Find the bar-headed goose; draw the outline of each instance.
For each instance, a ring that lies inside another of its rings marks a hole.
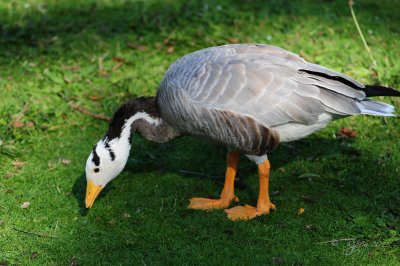
[[[400,96],[399,92],[388,87],[363,85],[349,77],[321,66],[307,62],[296,54],[271,45],[239,44],[207,48],[184,56],[170,66],[161,83],[156,97],[134,99],[122,105],[114,114],[107,133],[94,147],[87,161],[86,168],[87,187],[86,198],[86,207],[90,209],[101,190],[122,171],[127,161],[131,145],[131,134],[137,133],[149,140],[162,143],[183,135],[190,135],[205,138],[226,145],[229,150],[227,157],[227,166],[225,184],[219,199],[191,198],[189,208],[206,210],[213,209],[224,209],[230,219],[251,219],[257,216],[269,213],[275,206],[270,200],[268,191],[270,167],[267,155],[281,142],[287,142],[303,138],[325,127],[333,120],[347,116],[361,114],[381,116],[393,116],[394,107],[385,103],[368,99],[372,96]],[[256,207],[245,205],[227,209],[232,201],[237,201],[234,191],[234,180],[239,158],[239,153],[243,153],[258,165],[259,181],[259,197]]]

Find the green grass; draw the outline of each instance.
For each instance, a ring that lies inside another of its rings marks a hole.
[[[184,137],[163,145],[154,144],[134,136],[131,155],[125,171],[107,187],[90,211],[85,210],[83,204],[85,188],[84,165],[91,149],[108,127],[106,123],[81,114],[71,109],[68,102],[74,102],[94,112],[109,115],[123,101],[139,95],[155,95],[157,86],[170,63],[188,52],[236,40],[243,42],[271,43],[298,53],[307,59],[345,73],[365,83],[375,83],[400,88],[400,18],[398,1],[357,1],[354,8],[377,63],[374,69],[370,68],[370,61],[352,20],[346,1],[219,1],[163,1],[80,1],[76,0],[50,1],[41,0],[8,1],[2,0],[0,7],[0,264],[21,265],[100,265],[269,265],[283,260],[285,265],[398,265],[400,253],[400,118],[352,117],[338,121],[311,137],[288,145],[281,145],[270,157],[272,168],[270,191],[279,191],[272,199],[277,205],[277,212],[246,222],[230,222],[222,211],[206,212],[187,210],[188,198],[195,196],[217,197],[221,191],[225,166],[225,149],[190,137]],[[239,181],[236,192],[242,203],[255,204],[258,194],[257,168],[243,157],[239,167]],[[337,138],[335,134],[343,126],[359,132],[355,140]],[[205,173],[215,178],[197,175],[183,175],[179,170]],[[381,98],[399,108],[399,99]],[[25,209],[19,208],[26,200],[31,205]],[[315,203],[304,200],[303,196],[311,196]],[[296,215],[299,208],[305,208],[305,214]],[[350,238],[355,240],[334,242],[327,241]],[[15,166],[16,161],[25,162],[22,166]],[[66,165],[61,159],[71,160]]]

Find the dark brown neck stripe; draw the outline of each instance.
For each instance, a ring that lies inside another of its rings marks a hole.
[[[104,139],[111,140],[120,137],[122,132],[122,129],[126,121],[127,120],[138,112],[145,112],[154,117],[159,117],[159,114],[157,106],[155,97],[140,97],[129,101],[121,105],[114,113],[110,123],[109,128],[104,138]]]

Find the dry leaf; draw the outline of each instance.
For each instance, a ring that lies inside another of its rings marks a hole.
[[[30,202],[26,201],[27,202],[23,202],[23,203],[20,207],[20,208],[25,209],[29,207],[30,206]]]
[[[0,220],[0,226],[6,223],[5,222],[4,220]]]
[[[16,173],[7,172],[3,177],[5,178],[3,179],[8,179],[16,175],[14,174]]]
[[[279,194],[279,191],[272,191],[270,194],[270,196],[274,196]]]
[[[273,257],[272,258],[272,263],[275,264],[283,264],[284,262],[284,261],[283,257],[279,256],[275,256]]]
[[[117,222],[115,220],[111,220],[107,222],[108,224],[113,225]]]
[[[155,46],[159,51],[163,46],[163,44],[158,42],[158,43],[155,44]]]
[[[303,227],[307,230],[312,230],[314,228],[312,224],[307,224]]]
[[[120,57],[116,57],[118,56],[114,57],[113,56],[112,61],[117,62],[125,62],[125,59]]]
[[[103,77],[107,76],[108,74],[108,72],[106,70],[102,69],[101,68],[98,72],[99,75]]]
[[[92,95],[88,96],[90,100],[94,101],[98,101],[102,99],[101,97],[95,95]]]
[[[171,54],[174,53],[174,49],[175,51],[174,46],[171,46],[167,48],[167,53]]]
[[[34,127],[34,123],[30,121],[29,120],[26,124],[25,122],[25,126],[29,128],[30,128]]]
[[[353,138],[357,137],[357,133],[356,131],[349,128],[341,128],[338,133],[338,136],[344,138]]]
[[[125,211],[123,214],[122,212],[122,217],[125,218],[129,218],[130,216],[130,214],[126,213]]]
[[[127,46],[133,49],[136,49],[140,51],[143,51],[147,49],[147,46],[140,44],[128,43]]]
[[[79,70],[80,68],[80,66],[78,65],[73,65],[69,66],[63,66],[64,69],[69,70]]]
[[[114,72],[120,68],[123,64],[125,62],[119,62],[116,64],[115,65],[112,69],[113,73]]]
[[[163,44],[165,45],[170,44],[171,41],[170,38],[166,38],[165,40],[164,38]]]
[[[26,164],[26,162],[18,161],[13,161],[12,164],[15,168],[20,169]]]
[[[77,258],[75,257],[73,257],[70,262],[70,266],[78,266]]]
[[[308,195],[303,195],[302,198],[305,202],[312,203],[318,203],[318,200],[315,199]]]
[[[235,44],[239,43],[239,39],[238,39],[234,37],[230,37],[229,39],[228,37],[228,42],[232,44]]]
[[[300,215],[304,213],[305,211],[305,209],[304,208],[300,208],[299,210],[298,208],[297,214]]]
[[[38,253],[36,252],[32,252],[31,255],[31,259],[36,259],[38,257]]]
[[[17,119],[13,121],[13,127],[16,128],[20,128],[24,127],[24,123],[19,120],[19,118],[17,118]]]
[[[66,83],[69,84],[72,82],[71,79],[66,76],[63,77],[65,78],[63,78]]]
[[[71,162],[72,161],[67,159],[63,159],[62,158],[61,163],[65,165],[69,165]]]

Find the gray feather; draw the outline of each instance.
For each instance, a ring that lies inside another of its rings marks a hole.
[[[268,45],[238,44],[207,48],[184,56],[171,65],[162,82],[158,92],[158,103],[164,119],[184,132],[209,138],[243,150],[255,152],[254,147],[260,147],[260,132],[270,130],[274,136],[273,128],[278,131],[282,140],[300,138],[322,128],[334,118],[368,112],[368,108],[377,114],[382,108],[387,111],[389,107],[369,102],[362,104],[366,96],[362,89],[364,85],[344,75],[321,66],[309,63],[297,55],[280,48]],[[294,132],[286,132],[288,128]],[[296,136],[296,130],[301,132]]]

